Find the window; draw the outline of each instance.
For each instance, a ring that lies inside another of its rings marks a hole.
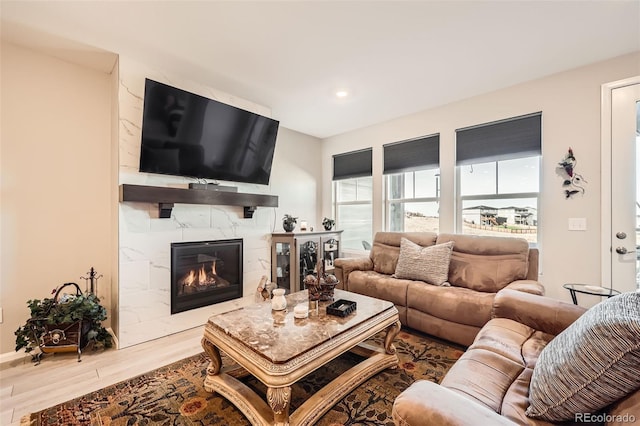
[[[342,237],[342,247],[345,249],[362,250],[367,248],[367,244],[371,244],[372,236],[372,177],[365,177],[361,178],[348,179],[334,182],[336,198],[335,208],[336,210],[336,221],[340,229],[344,230]]]
[[[344,231],[342,235],[342,249],[363,250],[371,244],[373,231],[372,226],[372,150],[370,149],[334,155],[333,191],[334,209],[337,226]]]
[[[439,205],[438,201],[439,189],[439,169],[387,175],[387,227],[388,231],[410,232],[429,231],[438,232],[439,226]]]
[[[439,134],[426,137],[384,145],[384,172],[386,176],[386,229],[390,231],[408,232],[423,231],[439,232],[439,199],[440,185],[439,162]]]
[[[458,210],[458,229],[461,233],[526,238],[532,245],[538,242],[538,208],[541,143],[541,115],[539,113],[457,131],[457,165],[459,197]]]

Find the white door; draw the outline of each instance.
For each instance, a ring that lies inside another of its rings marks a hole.
[[[610,174],[611,178],[609,190],[611,202],[609,236],[608,240],[610,264],[610,286],[622,292],[637,290],[640,269],[638,265],[640,241],[640,202],[638,178],[639,174],[638,157],[640,153],[638,132],[640,92],[640,83],[637,78],[622,83],[616,87],[610,87]]]

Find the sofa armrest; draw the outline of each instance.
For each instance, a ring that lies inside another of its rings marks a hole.
[[[452,426],[485,425],[517,425],[511,421],[486,407],[449,389],[427,380],[420,380],[415,382],[395,399],[392,410],[392,417],[397,426],[447,425]]]
[[[544,287],[540,282],[533,280],[516,280],[504,287],[503,289],[510,289],[538,295],[544,295],[545,291]]]
[[[367,257],[362,257],[358,258],[339,258],[334,261],[335,274],[340,283],[338,288],[348,291],[348,277],[351,272],[358,270],[364,271],[373,270],[373,261]]]
[[[585,312],[585,308],[547,297],[528,293],[511,289],[503,289],[497,293],[493,303],[492,318],[507,318],[526,325],[532,328],[555,336],[561,332]]]

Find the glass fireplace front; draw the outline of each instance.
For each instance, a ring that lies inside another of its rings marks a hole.
[[[213,304],[238,298],[243,297],[243,246],[242,239],[232,239],[210,241],[171,243],[171,273],[172,277],[171,290],[171,313],[173,314]]]

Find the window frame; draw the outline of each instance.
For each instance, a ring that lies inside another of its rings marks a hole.
[[[461,175],[463,167],[473,166],[474,164],[469,164],[456,165],[455,169],[456,183],[456,204],[455,233],[464,234],[463,225],[463,205],[464,201],[482,200],[501,200],[531,198],[536,199],[536,243],[529,243],[533,246],[538,246],[540,243],[540,217],[537,213],[540,211],[541,195],[540,191],[542,174],[542,156],[538,154],[538,186],[539,190],[535,192],[507,193],[503,194],[498,193],[500,179],[499,166],[499,161],[510,161],[508,160],[482,161],[475,164],[491,163],[495,163],[495,193],[491,194],[480,194],[463,196],[461,189]],[[527,158],[532,157],[525,154],[521,158]]]
[[[386,231],[390,231],[391,219],[390,208],[392,204],[409,203],[434,202],[438,204],[440,203],[441,186],[441,175],[439,167],[436,176],[437,185],[436,188],[436,197],[415,197],[415,183],[416,179],[415,174],[417,172],[429,170],[435,170],[432,168],[425,168],[425,169],[402,172],[384,175],[384,228]],[[413,180],[412,186],[414,197],[405,197],[397,199],[390,199],[389,193],[390,179],[394,176],[404,174],[406,174],[410,172]],[[440,218],[438,214],[438,222]],[[405,232],[404,230],[397,232]]]
[[[362,176],[346,179],[332,180],[332,208],[333,216],[336,221],[336,229],[341,228],[340,218],[338,214],[338,210],[340,206],[355,206],[359,205],[364,206],[369,205],[372,216],[373,214],[373,190],[371,192],[371,198],[368,200],[358,200],[358,188],[359,186],[356,182],[356,196],[354,201],[338,201],[338,186],[340,182],[344,182],[350,180],[371,179],[371,188],[373,189],[373,176]],[[364,251],[364,247],[361,249],[345,248],[344,243],[342,243],[342,251],[353,252]],[[371,229],[371,232],[368,239],[373,242],[373,225],[372,221],[370,225]]]

